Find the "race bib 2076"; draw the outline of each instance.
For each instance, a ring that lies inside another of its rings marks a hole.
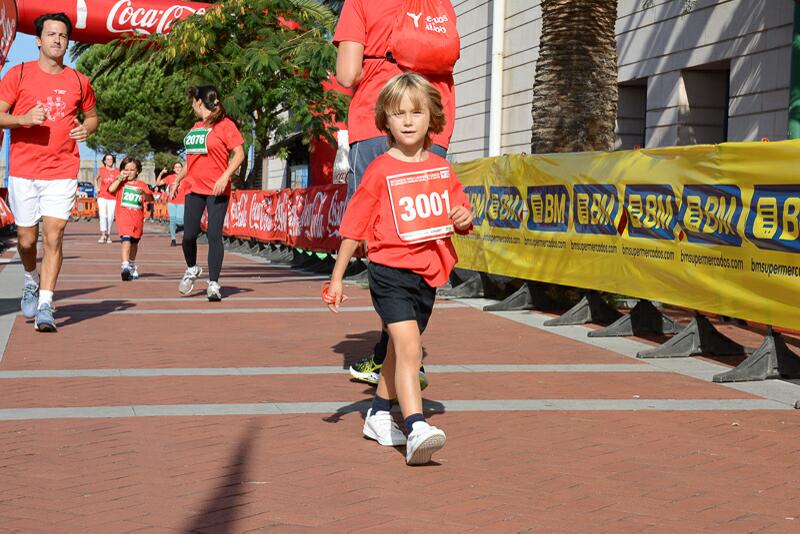
[[[207,144],[208,136],[212,129],[208,128],[197,128],[191,130],[184,139],[184,144],[187,154],[200,154],[204,155],[208,153]]]
[[[142,190],[136,187],[125,185],[123,188],[120,206],[130,209],[141,210],[143,209],[143,198],[144,194]]]

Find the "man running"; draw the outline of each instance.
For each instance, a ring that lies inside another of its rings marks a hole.
[[[63,260],[62,247],[64,231],[75,201],[80,157],[78,145],[97,129],[99,121],[95,108],[95,96],[87,77],[63,64],[73,24],[63,12],[41,15],[35,20],[36,42],[40,52],[38,60],[18,65],[9,70],[0,82],[0,128],[11,128],[9,192],[9,203],[18,228],[18,249],[25,272],[21,306],[24,316],[34,319],[35,330],[42,332],[56,332],[52,306],[53,294]],[[43,257],[40,277],[36,269],[37,247],[40,220],[43,224]],[[78,111],[83,111],[84,122],[78,120]]]

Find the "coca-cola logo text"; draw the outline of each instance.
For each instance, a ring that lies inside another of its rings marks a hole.
[[[153,33],[167,33],[175,21],[181,20],[193,14],[205,14],[207,8],[195,8],[184,5],[173,5],[165,9],[135,7],[132,0],[120,0],[114,4],[109,12],[106,24],[107,30],[112,33],[119,33],[132,32],[149,35]]]

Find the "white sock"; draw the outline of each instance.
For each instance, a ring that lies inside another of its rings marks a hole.
[[[39,277],[38,273],[36,270],[29,272],[26,271],[24,275],[24,284],[32,283],[38,286],[39,284]]]
[[[53,296],[53,291],[44,290],[40,290],[39,295],[38,308],[42,308],[43,304],[47,304],[52,306]]]

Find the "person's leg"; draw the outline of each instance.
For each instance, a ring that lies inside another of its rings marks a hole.
[[[28,227],[17,226],[17,247],[20,258],[26,272],[31,273],[36,272],[37,249],[37,245],[39,233],[38,223],[36,226]]]
[[[19,178],[11,176],[8,181],[8,198],[9,206],[14,216],[17,228],[17,247],[20,258],[26,272],[36,273],[37,245],[39,234],[39,224],[41,217],[39,192],[34,180]]]
[[[387,324],[391,341],[390,345],[394,356],[393,368],[382,370],[379,388],[383,383],[383,392],[391,395],[392,391],[388,384],[389,377],[385,377],[384,373],[388,370],[394,375],[394,389],[404,418],[417,414],[422,414],[422,400],[418,372],[421,362],[421,340],[418,322],[413,320]],[[384,368],[389,358],[388,353],[384,364]]]
[[[206,204],[205,197],[190,192],[185,199],[184,226],[184,232],[182,242],[182,247],[187,267],[192,267],[196,266],[197,254],[197,238],[200,232],[200,223]]]
[[[45,216],[43,219],[43,254],[40,286],[42,291],[54,291],[63,261],[63,239],[66,226],[68,220]]]
[[[209,281],[218,283],[224,257],[223,234],[223,227],[229,201],[229,197],[225,196],[207,196],[208,224],[207,233],[209,245],[208,259]]]
[[[121,257],[123,268],[130,263],[131,257],[131,244],[130,239],[126,237],[122,239],[121,253]]]
[[[169,222],[169,229],[170,235],[172,242],[176,242],[176,234],[177,222],[176,218],[177,216],[176,212],[177,204],[168,204]]]
[[[103,198],[97,198],[98,210],[98,216],[101,235],[99,242],[104,243],[105,239],[108,234],[108,229],[107,206],[108,200]]]
[[[115,218],[116,200],[108,200],[108,228],[107,243],[112,243],[111,233],[113,225]]]

